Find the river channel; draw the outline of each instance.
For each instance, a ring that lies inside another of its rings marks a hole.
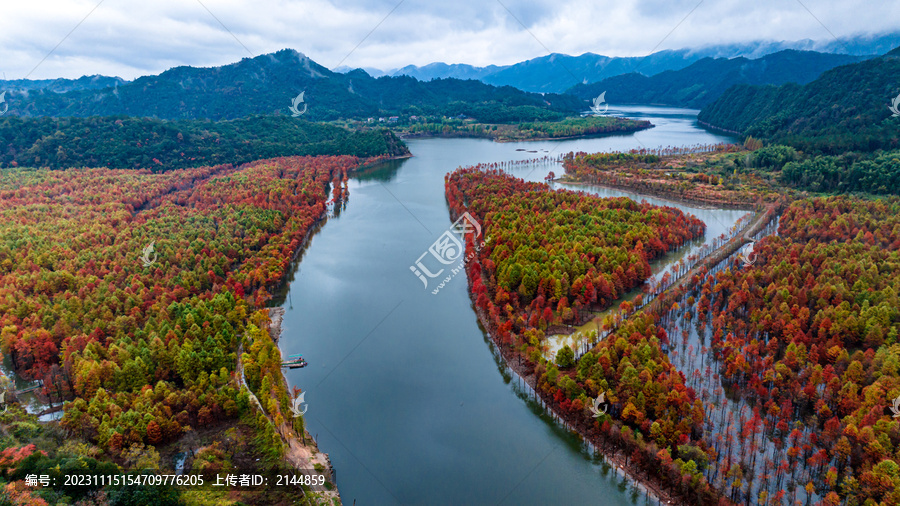
[[[501,143],[478,139],[415,139],[408,141],[413,158],[389,162],[356,174],[349,182],[350,199],[338,215],[330,218],[312,238],[276,303],[286,308],[280,345],[283,355],[301,353],[310,366],[285,372],[289,383],[305,390],[307,428],[317,439],[320,449],[330,455],[344,504],[374,504],[584,504],[629,505],[646,503],[641,493],[583,447],[578,438],[558,425],[524,394],[493,353],[491,343],[480,326],[467,293],[465,274],[461,273],[435,295],[408,269],[451,224],[444,194],[444,176],[460,166],[534,158],[576,151],[596,152],[728,142],[732,139],[711,133],[697,126],[696,111],[651,107],[611,107],[609,113],[650,120],[656,127],[638,133],[575,140]],[[707,239],[725,233],[746,211],[700,208],[620,191],[582,186],[575,188],[606,196],[622,196],[680,208],[707,222]],[[541,182],[549,171],[564,172],[558,163],[515,166],[510,174]],[[689,252],[682,251],[654,265],[655,272]]]

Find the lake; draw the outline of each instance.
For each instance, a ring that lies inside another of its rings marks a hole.
[[[444,194],[444,176],[460,166],[557,155],[571,151],[595,152],[725,142],[732,139],[705,131],[696,125],[696,111],[668,108],[611,106],[609,113],[650,120],[657,127],[637,133],[575,140],[499,144],[484,139],[416,139],[408,142],[413,158],[389,162],[355,175],[349,182],[350,197],[345,208],[314,235],[276,304],[286,308],[280,345],[283,354],[301,353],[310,366],[285,372],[289,383],[305,390],[307,429],[330,456],[344,504],[378,504],[643,504],[643,496],[583,448],[578,438],[557,425],[526,397],[495,357],[492,345],[477,321],[462,272],[434,296],[408,268],[451,224]],[[700,209],[646,197],[647,202],[677,206],[707,222],[707,237],[718,236],[730,227],[745,211]],[[556,163],[510,169],[511,174],[540,182],[550,170],[560,175],[564,170]],[[613,190],[578,187],[605,196],[645,197]]]

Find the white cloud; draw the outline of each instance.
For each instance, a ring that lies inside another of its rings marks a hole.
[[[900,2],[874,6],[861,0],[839,2],[822,0],[784,1],[705,0],[697,7],[697,0],[629,0],[602,3],[579,0],[523,0],[434,2],[427,0],[406,0],[397,7],[397,0],[262,0],[251,2],[232,0],[202,0],[214,17],[196,0],[159,0],[152,2],[105,0],[43,63],[37,64],[98,4],[92,0],[33,0],[5,5],[0,21],[0,69],[8,79],[22,78],[38,65],[30,78],[77,77],[87,74],[119,75],[128,79],[160,72],[177,65],[211,66],[231,63],[249,55],[243,46],[256,55],[292,47],[327,67],[343,66],[391,69],[409,64],[423,65],[435,61],[480,65],[508,64],[554,52],[574,54],[589,52],[614,56],[643,56],[660,44],[657,50],[758,40],[824,40],[864,32],[880,32],[900,29]]]

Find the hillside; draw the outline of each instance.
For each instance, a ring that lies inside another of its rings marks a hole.
[[[63,78],[39,80],[29,80],[25,79],[17,80],[0,80],[0,90],[13,91],[32,91],[43,90],[56,93],[62,93],[79,90],[94,90],[118,86],[127,82],[119,77],[113,77],[98,75],[91,76],[83,76],[77,79],[67,79]]]
[[[895,78],[900,72],[900,47],[878,58],[838,67],[825,72],[820,77],[805,85],[787,84],[780,86],[757,86],[741,85],[730,88],[717,100],[704,108],[698,116],[699,120],[717,127],[740,132],[746,135],[792,145],[805,151],[839,154],[848,150],[868,151],[898,147],[898,128],[900,120],[893,117],[889,107],[900,92],[900,85]]]
[[[330,200],[343,201],[348,195],[339,185],[364,160],[346,156],[277,158],[235,168],[228,164],[164,172],[76,168],[56,171],[20,168],[0,171],[0,335],[0,350],[19,378],[42,380],[41,394],[58,406],[66,400],[63,418],[54,424],[38,423],[7,399],[0,421],[4,453],[0,454],[1,505],[74,505],[295,504],[302,498],[318,504],[310,488],[269,486],[257,491],[192,487],[177,490],[171,482],[105,487],[98,474],[174,469],[174,453],[190,447],[193,459],[183,461],[185,474],[238,468],[249,473],[292,469],[288,455],[300,442],[277,435],[288,430],[309,441],[303,417],[291,416],[291,393],[280,379],[281,354],[270,336],[269,295],[288,275],[295,252],[322,220]],[[27,488],[38,497],[9,501],[12,484],[27,474],[53,476],[50,486]],[[62,475],[84,475],[79,487],[67,485]],[[312,468],[312,459],[304,459],[298,467]],[[265,407],[251,401],[265,398]]]
[[[0,167],[48,167],[54,169],[73,167],[107,167],[113,169],[140,168],[158,172],[204,165],[227,164],[237,165],[261,159],[301,155],[351,155],[364,157],[409,155],[408,148],[387,129],[352,132],[338,127],[282,116],[254,116],[231,121],[213,122],[198,120],[168,121],[145,118],[111,117],[36,119],[9,117],[0,118],[0,136],[5,142],[0,158]]]
[[[598,80],[608,77],[638,71],[649,74],[653,74],[666,70],[684,68],[701,57],[688,50],[666,50],[644,57],[611,57],[589,53],[576,56],[561,54],[553,54],[525,61],[502,69],[481,79],[486,83],[496,85],[511,85],[523,90],[538,92],[561,92],[580,82]]]
[[[21,116],[83,117],[120,115],[154,117],[162,119],[234,119],[256,114],[291,114],[287,107],[303,91],[304,118],[313,121],[406,114],[465,115],[463,108],[489,104],[492,113],[499,111],[513,121],[557,119],[579,108],[579,101],[571,96],[529,94],[510,87],[496,87],[472,80],[443,79],[424,83],[409,77],[383,77],[375,79],[359,69],[342,75],[331,71],[298,52],[288,49],[219,67],[201,68],[183,66],[170,69],[158,75],[141,77],[132,82],[99,90],[78,90],[60,94],[44,91],[26,93],[11,91],[6,96],[10,114]]]
[[[579,84],[566,91],[588,101],[606,91],[607,102],[619,104],[637,103],[644,104],[655,104],[693,108],[700,108],[713,102],[729,88],[737,84],[750,84],[754,85],[796,83],[805,84],[815,79],[825,71],[840,65],[862,61],[868,57],[820,53],[808,51],[785,50],[753,60],[741,57],[731,59],[721,58],[704,58],[680,70],[670,70],[649,77],[638,73],[631,73],[613,77],[591,84]]]
[[[900,32],[888,32],[874,35],[858,35],[818,41],[808,39],[791,41],[758,40],[740,43],[720,44],[684,49],[658,51],[648,56],[614,57],[587,52],[577,56],[556,53],[527,60],[508,65],[492,65],[481,67],[461,63],[449,64],[441,62],[432,63],[422,66],[408,65],[399,69],[382,72],[391,75],[408,75],[424,81],[439,78],[478,79],[488,84],[512,86],[526,91],[563,93],[572,86],[582,83],[595,83],[615,76],[633,73],[651,76],[670,70],[677,71],[705,58],[722,58],[731,59],[739,57],[756,59],[785,50],[810,51],[860,56],[882,54],[900,43]],[[810,80],[822,72],[824,68],[805,81]]]

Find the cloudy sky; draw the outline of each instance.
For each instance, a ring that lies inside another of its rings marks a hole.
[[[621,0],[403,0],[152,0],[32,0],[6,3],[0,13],[0,79],[75,77],[94,74],[115,75],[128,79],[159,72],[177,65],[214,66],[233,62],[246,57],[293,47],[330,69],[340,65],[389,69],[411,64],[422,65],[436,61],[480,65],[513,63],[553,52],[575,54],[590,52],[612,56],[646,56],[650,51],[759,40],[825,40],[862,33],[876,33],[900,29],[900,2],[874,3],[869,0]]]

